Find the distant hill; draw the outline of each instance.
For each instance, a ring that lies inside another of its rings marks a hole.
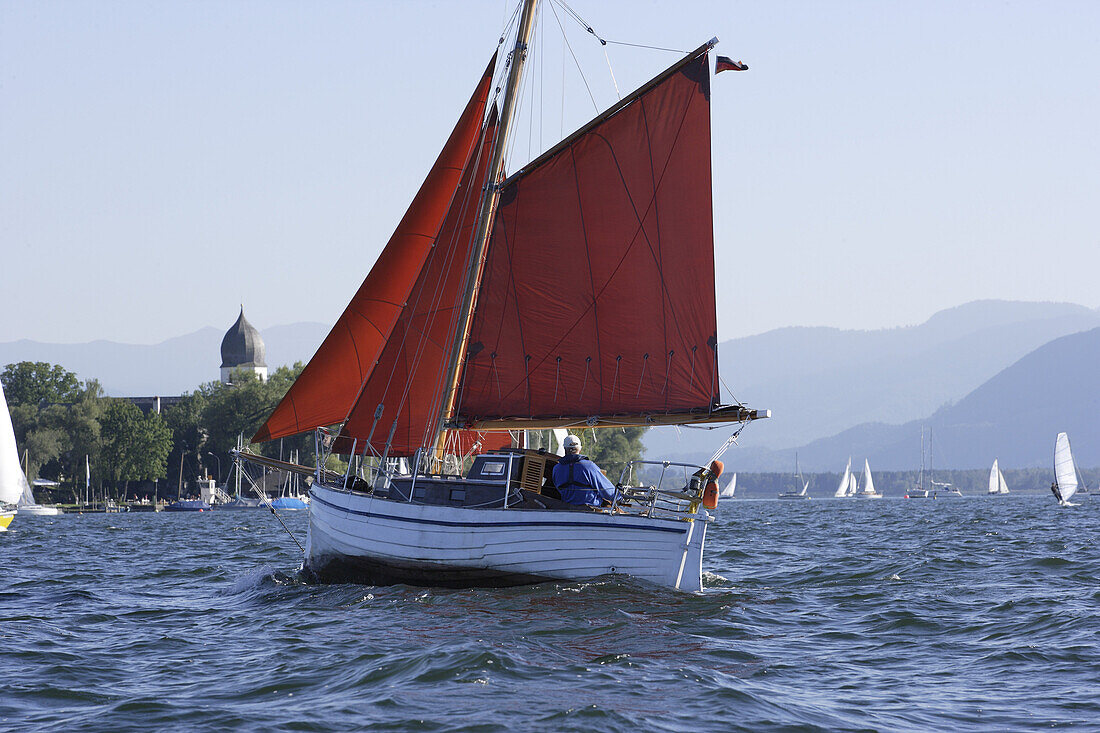
[[[1028,354],[955,403],[944,407],[927,418],[899,424],[866,423],[798,448],[800,464],[808,469],[825,470],[843,465],[849,455],[858,460],[868,457],[874,470],[909,470],[919,465],[921,426],[931,428],[932,465],[956,469],[987,468],[995,457],[1005,469],[1051,466],[1056,433],[1068,431],[1079,466],[1100,466],[1100,381],[1097,377],[1097,367],[1100,363],[1100,328],[1056,339]],[[767,453],[749,451],[738,456],[739,464],[754,467],[774,465],[793,460],[793,450]]]
[[[152,345],[126,344],[100,340],[81,344],[54,344],[23,340],[0,344],[0,366],[19,361],[43,361],[59,364],[78,375],[82,379],[97,378],[110,396],[173,395],[192,390],[201,384],[219,379],[220,345],[225,330],[208,327]],[[329,329],[324,324],[305,322],[271,327],[261,332],[266,348],[266,360],[270,369],[310,359]]]
[[[793,462],[793,448],[874,422],[900,425],[929,415],[948,402],[958,400],[1031,351],[1056,338],[1100,326],[1100,313],[1076,304],[977,301],[936,313],[925,323],[911,327],[866,331],[825,328],[786,328],[720,343],[719,359],[722,378],[739,400],[752,406],[772,409],[773,418],[748,427],[741,439],[741,454],[752,457],[757,470],[784,470]],[[652,430],[646,440],[651,455],[699,455],[711,452],[726,439],[726,432]],[[915,461],[919,456],[919,445],[910,449]]]

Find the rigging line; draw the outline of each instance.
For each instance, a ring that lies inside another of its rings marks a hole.
[[[556,359],[555,384],[555,388],[553,401],[556,404],[558,400],[558,393],[560,382],[560,374],[561,358],[559,355]]]
[[[370,377],[373,376],[373,370],[377,363],[377,357],[375,361],[370,367],[370,371],[364,375],[360,364],[361,383],[358,391],[340,426],[341,431],[343,429],[362,396]],[[435,252],[435,248],[434,244],[437,243],[439,235],[446,220],[446,213],[443,219],[440,223],[440,228],[432,238],[433,245],[421,267],[420,273],[423,273],[425,268]],[[471,150],[471,156],[476,156],[475,160],[480,160],[480,156],[482,155],[485,132],[485,128],[483,128],[482,133],[479,137],[477,143],[476,154]],[[386,387],[383,392],[383,395],[388,394],[389,388],[396,370],[396,363],[388,378]],[[405,342],[408,336],[408,329],[402,337],[402,342],[401,347],[403,351]],[[401,307],[401,312],[398,313],[397,321],[400,321],[400,317],[408,303],[407,301]],[[420,297],[422,291],[417,291],[416,303],[418,306]],[[356,349],[357,359],[358,361],[358,350],[353,338],[353,345]],[[487,101],[485,110],[487,114],[489,102]],[[495,95],[491,104],[495,104]],[[466,191],[464,195],[468,196],[470,192]],[[454,202],[454,197],[452,193],[452,205]],[[459,178],[459,184],[461,184],[461,175]],[[377,354],[380,358],[381,353]],[[468,158],[467,164],[470,162]],[[419,281],[419,273],[417,278]],[[395,320],[395,328],[397,324]]]
[[[575,11],[562,0],[552,0],[563,7],[586,31],[592,35],[604,46],[609,44],[626,46],[668,52],[684,54],[690,53],[690,51],[656,46],[651,45],[608,40],[597,34],[591,26]]]
[[[439,255],[443,260],[443,265],[435,288],[431,288],[432,295],[428,302],[429,312],[423,329],[415,340],[415,352],[410,364],[406,347],[411,332],[415,327],[415,319],[425,288],[419,289],[409,310],[406,306],[409,317],[405,324],[405,331],[401,338],[400,353],[405,355],[406,377],[419,366],[428,338],[428,334],[438,308],[444,288],[440,284],[446,276],[447,268],[462,237],[461,215],[469,204],[473,186],[469,186],[463,193],[459,200],[452,200],[452,207],[457,205],[458,223],[446,243],[440,242],[437,233],[436,242],[424,265],[423,273]],[[395,426],[406,403],[411,387],[412,380],[407,379],[395,412],[393,424]],[[477,170],[484,152],[485,132],[478,139],[477,151],[467,163]],[[396,359],[383,390],[383,398],[388,395],[398,370],[398,363]],[[441,228],[446,225],[446,215],[440,225]]]
[[[610,399],[611,403],[614,404],[615,396],[622,358],[622,354],[616,356],[616,367]]]
[[[436,380],[429,398],[429,406],[428,415],[438,414],[444,398],[445,380],[442,376]],[[451,309],[451,314],[447,324],[449,334],[454,334],[458,326],[459,310],[457,301]],[[471,239],[471,245],[467,250],[466,255],[463,259],[461,272],[469,271],[474,255],[474,247],[472,246],[473,230],[467,235]],[[487,188],[490,182],[487,175],[482,183],[478,197],[478,210],[484,205],[484,198],[488,192]],[[434,430],[434,420],[429,420],[423,427],[422,439],[426,444],[431,438],[431,434]],[[499,126],[495,130],[495,134],[499,134]]]
[[[552,2],[550,6],[561,31],[563,40],[575,63],[582,80],[589,95],[596,113],[599,114],[599,109],[597,103],[579,62],[574,52],[555,9]]]
[[[456,252],[463,237],[461,219],[452,236],[452,244],[448,251],[440,277],[440,281],[433,299],[430,315],[426,320],[425,329],[422,333],[422,343],[418,348],[415,358],[414,367],[418,367],[423,357],[424,350],[431,339],[429,334],[440,313],[444,289],[442,284],[446,279],[446,274],[452,271]],[[440,393],[442,389],[441,380],[437,379],[429,403],[428,415],[436,415],[438,403],[442,398]],[[424,426],[422,437],[426,443],[430,432],[433,428],[434,420],[429,420]],[[448,308],[452,314],[448,320],[448,326],[454,326],[458,308],[453,304]],[[405,392],[402,397],[401,406],[405,404],[412,383],[411,379],[406,383]],[[466,211],[473,190],[468,190],[461,211]],[[473,248],[471,240],[463,264],[469,263]],[[480,166],[481,156],[484,150],[484,145],[481,146],[475,165]],[[486,190],[482,186],[478,198],[478,205],[482,202]],[[465,239],[472,240],[473,234],[472,229]],[[444,351],[446,351],[446,341],[444,341]],[[447,332],[453,332],[453,328]]]
[[[610,40],[606,40],[605,44],[618,45],[639,48],[682,54],[687,54],[691,52],[690,50],[675,49],[655,46],[650,45],[625,42]]]
[[[498,44],[498,48],[505,43],[506,38],[509,34],[508,31],[515,22],[523,5],[523,0],[518,0],[510,18],[503,24],[501,32],[499,36]],[[507,0],[505,0],[504,12],[507,13]]]
[[[444,384],[442,378],[437,381],[429,404],[435,409],[428,414],[436,414],[441,411],[449,386]],[[458,377],[458,383],[455,387],[458,391],[452,410],[452,418],[458,414],[462,387],[465,380],[465,368],[464,365]],[[465,268],[461,271],[466,272],[471,268],[476,254],[472,241],[475,231],[472,227],[469,234],[471,245],[464,260]],[[484,204],[485,197],[489,192],[489,187],[498,184],[485,177],[479,198],[479,210]],[[449,322],[452,327],[451,334],[456,331],[463,315],[459,313],[459,307],[451,308],[451,317]],[[429,440],[435,429],[434,421],[425,425],[424,433],[425,441]],[[499,126],[493,132],[497,135],[501,134]],[[492,234],[491,228],[487,236],[491,238]],[[480,282],[477,286],[479,292],[482,286]],[[473,329],[473,320],[468,326]],[[522,104],[522,94],[519,102]],[[474,302],[476,307],[476,292]],[[460,355],[461,359],[466,355]]]
[[[247,471],[238,472],[246,478],[262,503],[267,506],[283,528],[295,543],[303,554],[305,553],[304,547],[291,530],[287,526],[283,519],[278,513],[268,497],[257,485]]]
[[[718,371],[718,380],[720,381],[722,386],[729,392],[731,398],[734,404],[742,404],[736,397],[732,389],[728,385],[724,379]]]
[[[607,63],[612,82],[618,102],[622,100],[622,96],[616,80],[610,59],[605,45],[603,49],[605,58]]]
[[[620,102],[622,98],[607,50],[607,41],[602,38],[582,17],[567,4],[561,0],[554,0],[567,12],[590,34],[599,42],[602,48],[609,71],[611,79],[617,97]]]
[[[578,402],[582,402],[584,393],[587,384],[589,373],[590,365],[592,358],[591,356],[587,356],[585,361],[586,367],[585,375],[580,394],[578,398]]]
[[[649,353],[648,352],[643,355],[643,359],[642,368],[640,372],[639,381],[638,387],[636,392],[635,399],[636,399],[640,396],[640,392],[644,379],[645,371],[649,357]]]

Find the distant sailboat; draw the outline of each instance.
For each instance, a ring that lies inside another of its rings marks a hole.
[[[989,478],[989,483],[988,494],[993,495],[1001,495],[1009,493],[1004,476],[999,467],[997,458],[992,465]]]
[[[59,486],[57,482],[44,479],[36,479],[32,482],[25,482],[23,494],[17,505],[17,514],[28,516],[56,516],[63,512],[56,507],[37,504],[33,494],[33,487],[38,486],[53,488]],[[24,451],[23,474],[27,475],[27,451]]]
[[[948,483],[935,481],[932,477],[932,432],[929,428],[928,455],[928,476],[930,488],[926,488],[924,484],[925,475],[924,464],[925,451],[924,436],[924,430],[922,426],[921,437],[921,466],[918,481],[918,486],[908,490],[905,495],[906,499],[919,498],[961,497],[961,491]]]
[[[728,486],[722,489],[720,493],[720,499],[730,499],[735,498],[735,494],[737,479],[737,474],[734,473]]]
[[[791,500],[807,500],[811,498],[807,493],[810,482],[805,480],[799,467],[797,453],[796,454],[796,468],[795,475],[797,479],[799,488],[782,492],[778,494],[778,499]]]
[[[852,477],[851,468],[851,458],[849,457],[848,462],[837,489],[834,494],[834,498],[843,498],[849,495]]]
[[[873,481],[872,475],[869,466],[869,461],[865,458],[865,467],[863,479],[863,489],[855,495],[861,498],[883,498],[884,495],[876,491]]]
[[[1055,482],[1051,485],[1051,490],[1061,506],[1077,506],[1077,504],[1070,503],[1069,499],[1077,492],[1078,486],[1077,472],[1071,450],[1070,443],[1067,433],[1062,432],[1057,435],[1054,457]]]
[[[293,510],[309,509],[306,497],[300,493],[300,474],[292,472],[287,472],[280,496],[271,502],[271,506],[276,509]],[[290,459],[292,463],[298,463],[298,453],[293,452]]]
[[[0,383],[0,531],[5,531],[12,521],[15,515],[14,505],[22,498],[27,487],[27,481],[19,462],[13,427],[2,385]]]

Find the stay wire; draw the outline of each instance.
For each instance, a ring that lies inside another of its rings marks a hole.
[[[563,40],[572,57],[587,91],[594,108],[597,114],[599,113],[599,108],[587,79],[572,47],[553,3],[551,3],[550,7],[558,24],[561,31]]]
[[[559,5],[576,20],[578,24],[596,39],[602,46],[613,45],[619,45],[675,53],[684,54],[691,53],[689,51],[636,43],[608,40],[599,35],[590,24],[586,21],[563,0],[552,0]]]

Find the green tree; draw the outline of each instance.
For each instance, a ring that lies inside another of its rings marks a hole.
[[[589,456],[606,474],[613,482],[617,481],[622,470],[629,461],[640,459],[643,455],[644,449],[641,439],[648,428],[644,426],[591,430],[577,434],[582,440],[582,452]]]
[[[168,460],[168,464],[174,472],[182,460],[193,466],[204,466],[203,458],[207,440],[207,430],[204,416],[207,405],[207,392],[201,388],[183,396],[183,399],[165,412],[164,419],[172,433],[173,443]]]
[[[198,462],[210,465],[208,453],[215,453],[226,468],[231,460],[229,451],[236,448],[238,436],[243,434],[245,445],[274,409],[303,369],[303,364],[299,362],[290,367],[284,366],[274,370],[266,381],[261,381],[251,372],[242,372],[234,376],[234,383],[229,385],[214,382],[203,385],[187,398],[196,400],[186,416],[181,415],[178,419],[187,424],[192,440],[202,433],[202,448],[196,449],[185,433],[179,434],[178,441],[186,441]],[[303,462],[307,462],[313,451],[313,440],[311,432],[253,447],[268,456],[289,458],[291,451],[297,450]],[[172,454],[177,456],[180,449],[178,443]]]
[[[166,475],[166,460],[172,444],[172,433],[159,414],[152,412],[145,416],[131,401],[112,399],[108,403],[101,422],[101,434],[102,440],[101,463],[104,474],[114,482],[116,487],[121,482],[126,487],[129,481],[140,480],[152,480]]]
[[[59,431],[63,436],[58,454],[46,469],[49,477],[65,481],[76,491],[81,486],[85,468],[85,455],[94,464],[98,464],[101,439],[101,419],[108,403],[98,382],[90,379],[72,402],[64,404],[51,404],[40,411],[37,420],[39,429]]]
[[[60,366],[42,362],[24,361],[7,365],[0,375],[8,405],[39,405],[43,400],[49,403],[63,403],[75,401],[81,393],[80,382],[76,375]]]

